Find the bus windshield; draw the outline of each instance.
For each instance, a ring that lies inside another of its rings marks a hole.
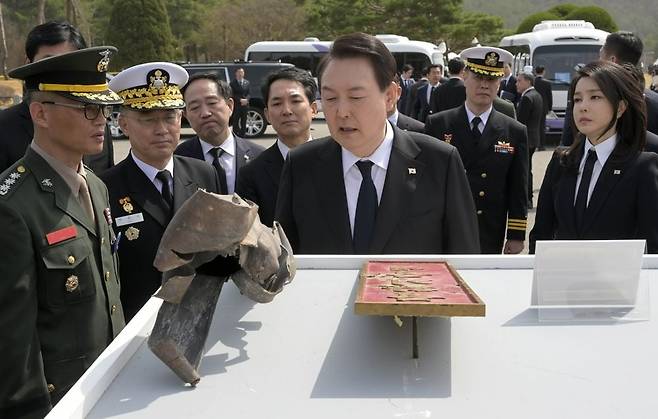
[[[549,46],[542,46],[535,49],[532,60],[534,66],[540,65],[545,67],[545,78],[553,83],[553,89],[567,90],[575,71],[575,67],[579,64],[585,64],[599,59],[600,45],[551,45]]]

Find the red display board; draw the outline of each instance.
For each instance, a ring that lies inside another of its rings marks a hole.
[[[355,304],[355,314],[372,315],[425,316],[485,316],[485,305],[481,300],[448,263],[442,262],[370,261],[365,264],[361,271],[359,287]]]

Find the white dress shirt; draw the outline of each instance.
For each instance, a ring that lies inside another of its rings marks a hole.
[[[140,169],[154,185],[159,192],[162,193],[162,188],[163,184],[156,176],[160,170],[142,161],[136,157],[131,149],[131,155],[136,164]],[[174,173],[174,169],[173,158],[170,158],[167,164],[163,170],[168,170],[172,177],[172,179],[169,186],[173,194],[174,189],[173,180]]]
[[[609,138],[595,146],[587,139],[585,141],[584,152],[579,167],[579,172],[577,178],[576,189],[574,195],[574,206],[575,204],[584,168],[589,150],[593,148],[597,155],[597,160],[594,165],[588,191],[587,204],[589,204],[590,199],[603,167],[617,145],[617,135],[615,134]]]
[[[281,152],[284,161],[285,161],[290,150],[290,148],[282,141],[278,137],[277,142],[276,142],[280,152]],[[310,138],[306,141],[311,141],[313,137],[308,137]]]
[[[396,108],[394,113],[386,119],[394,126],[397,126],[397,124],[399,116],[399,112]]]
[[[236,169],[236,151],[235,138],[231,132],[228,137],[219,147],[225,152],[219,157],[219,162],[226,174],[227,190],[228,188],[227,194],[233,194],[235,189]],[[217,147],[199,138],[205,161],[212,165],[214,157],[210,150]]]
[[[371,176],[377,192],[378,203],[381,201],[386,175],[388,165],[392,149],[394,133],[389,121],[387,121],[386,128],[386,132],[383,140],[377,149],[369,156],[365,158],[361,158],[356,156],[347,149],[342,148],[342,160],[344,180],[348,211],[350,222],[350,227],[353,235],[357,202],[362,179],[362,175],[355,163],[361,160],[369,160],[374,163],[371,169]]]
[[[470,110],[467,105],[465,105],[468,121],[469,128],[473,129],[472,128],[472,121],[476,116],[480,116],[481,121],[478,127],[481,133],[483,133],[487,122],[493,108],[493,105],[487,110],[481,114],[477,115]]]

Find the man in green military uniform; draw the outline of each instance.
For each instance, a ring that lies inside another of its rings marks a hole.
[[[94,47],[48,58],[13,70],[9,76],[24,80],[27,89],[31,91],[29,107],[34,126],[34,138],[24,157],[0,175],[0,378],[0,417],[43,418],[123,328],[124,319],[119,297],[115,238],[112,232],[107,189],[103,183],[81,163],[83,155],[98,153],[103,147],[105,122],[113,104],[122,103],[121,99],[108,88],[105,76],[110,55],[117,50],[112,47]]]

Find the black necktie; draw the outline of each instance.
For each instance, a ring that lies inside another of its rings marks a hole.
[[[374,162],[368,161],[358,161],[356,164],[362,175],[362,181],[360,186],[356,210],[354,226],[353,243],[355,254],[368,254],[370,243],[374,229],[377,210],[378,205],[376,188],[371,176],[371,168]]]
[[[221,165],[219,159],[224,152],[223,148],[217,147],[210,149],[211,154],[213,158],[212,166],[213,165],[219,177],[220,183],[220,194],[227,194],[228,192],[226,176],[225,170]]]
[[[597,155],[595,150],[591,148],[588,153],[577,194],[575,205],[576,224],[579,234],[582,234],[583,223],[587,206],[587,201],[594,165],[597,160]]]
[[[173,193],[170,184],[172,180],[172,176],[168,170],[163,170],[157,173],[156,178],[162,182],[162,187],[161,194],[164,200],[167,205],[170,212],[173,208]]]
[[[482,134],[479,128],[479,125],[482,121],[480,117],[477,116],[472,119],[471,123],[472,129],[472,134],[475,140],[479,140],[481,138]]]

